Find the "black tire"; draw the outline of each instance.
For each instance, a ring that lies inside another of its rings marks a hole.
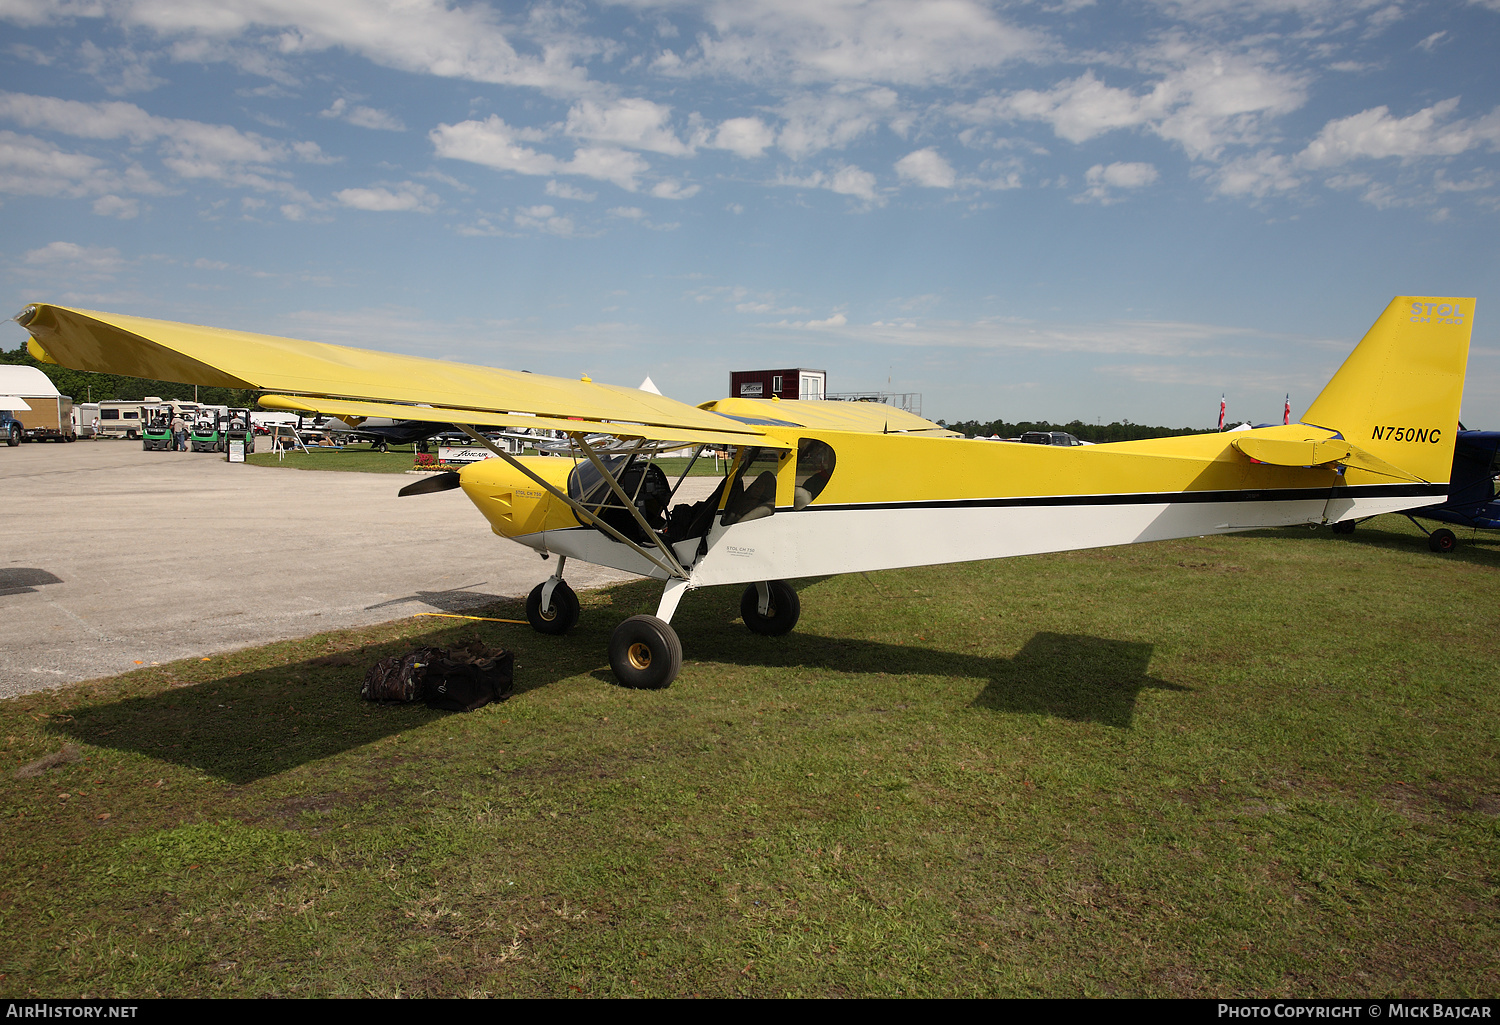
[[[764,636],[780,636],[792,631],[800,617],[800,600],[795,590],[783,580],[768,581],[770,596],[768,615],[762,616],[759,611],[758,587],[752,583],[742,595],[740,610],[745,624],[751,631]]]
[[[69,434],[64,437],[64,441],[67,443],[72,443],[76,441],[76,436],[72,434]]]
[[[1352,520],[1335,522],[1331,528],[1332,532],[1336,534],[1346,535],[1355,533],[1356,522]]]
[[[13,426],[8,430],[6,443],[8,447],[17,447],[20,443],[20,432]]]
[[[1445,528],[1439,528],[1431,533],[1428,538],[1428,546],[1433,553],[1446,554],[1455,550],[1457,542],[1456,536],[1452,531]]]
[[[550,635],[561,635],[574,627],[579,620],[580,608],[577,596],[565,581],[559,581],[552,593],[550,609],[544,612],[542,608],[542,594],[545,583],[537,585],[528,596],[526,604],[526,617],[535,631]]]
[[[622,685],[636,689],[661,689],[669,686],[680,672],[682,657],[681,642],[670,625],[654,616],[638,615],[625,620],[612,633],[609,648],[611,668]]]

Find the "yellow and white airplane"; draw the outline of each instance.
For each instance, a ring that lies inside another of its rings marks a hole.
[[[461,487],[499,534],[557,559],[555,570],[528,598],[528,618],[539,632],[561,634],[576,624],[580,605],[562,575],[571,558],[658,578],[666,583],[656,616],[632,616],[614,630],[608,656],[619,680],[630,687],[665,687],[679,672],[683,650],[669,622],[684,592],[702,586],[748,583],[740,605],[744,621],[755,632],[775,636],[794,628],[801,606],[787,579],[1033,554],[1292,525],[1329,523],[1439,503],[1447,497],[1475,300],[1416,296],[1395,298],[1298,423],[1237,432],[1077,447],[1010,445],[961,438],[931,422],[886,406],[820,401],[722,399],[695,407],[636,389],[43,304],[28,306],[15,318],[32,336],[29,346],[36,358],[83,370],[262,391],[261,407],[303,413],[452,422],[498,457],[406,487],[402,495]],[[672,504],[686,472],[673,483],[653,457],[686,444],[732,452],[719,487],[703,502]],[[578,450],[574,460],[512,456],[483,440],[481,427],[565,430]]]

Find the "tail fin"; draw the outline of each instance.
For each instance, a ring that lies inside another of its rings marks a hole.
[[[1448,481],[1457,431],[1475,302],[1472,298],[1409,296],[1394,299],[1303,416],[1301,422],[1337,431],[1352,445],[1427,482]]]

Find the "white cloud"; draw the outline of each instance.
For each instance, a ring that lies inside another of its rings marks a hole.
[[[587,99],[581,100],[569,111],[564,131],[573,137],[676,156],[690,156],[694,149],[677,138],[669,123],[671,108],[638,98],[625,98],[606,105]]]
[[[653,69],[665,73],[730,75],[768,83],[799,82],[883,82],[920,86],[946,83],[1038,54],[1051,46],[1041,34],[1003,22],[987,5],[971,0],[823,0],[790,4],[781,0],[715,0],[704,13],[714,32],[699,37],[695,59],[658,59]]]
[[[321,117],[343,120],[355,126],[378,130],[395,131],[405,131],[406,126],[399,118],[388,112],[365,106],[350,106],[347,98],[339,97],[333,101],[330,107],[319,113]]]
[[[1049,124],[1057,136],[1077,144],[1113,130],[1141,127],[1181,146],[1192,159],[1216,159],[1225,145],[1252,143],[1264,134],[1270,119],[1301,108],[1306,98],[1306,79],[1301,75],[1268,66],[1270,58],[1200,51],[1181,43],[1164,44],[1142,59],[1151,67],[1169,69],[1141,92],[1107,85],[1090,70],[1049,90],[1027,90],[985,97],[974,103],[951,106],[953,116],[978,124],[1031,119]]]
[[[749,159],[763,156],[764,150],[775,142],[776,132],[757,117],[739,117],[722,122],[712,136],[712,146],[730,151],[743,158]]]
[[[645,219],[645,212],[640,207],[618,207],[612,208],[607,212],[612,216],[626,219],[637,220]]]
[[[52,196],[75,196],[108,191],[115,184],[99,159],[87,155],[67,152],[44,140],[0,129],[0,191],[14,194]]]
[[[113,217],[124,220],[133,219],[139,215],[139,204],[137,200],[128,198],[123,198],[113,194],[106,194],[95,201],[92,205],[93,212],[98,215]]]
[[[470,120],[451,125],[441,124],[428,134],[439,156],[467,161],[502,170],[531,175],[546,175],[565,173],[562,162],[551,155],[519,144],[520,133],[496,115],[491,115],[484,121]]]
[[[701,187],[695,184],[685,186],[674,180],[668,179],[654,184],[650,190],[651,195],[657,198],[675,200],[681,200],[690,198],[699,192]]]
[[[452,125],[442,124],[428,133],[438,156],[468,161],[501,170],[530,175],[578,175],[611,182],[628,191],[637,191],[637,177],[649,170],[649,164],[638,154],[610,147],[584,147],[576,150],[572,159],[568,161],[520,144],[524,132],[508,125],[495,114],[482,121],[469,120]]]
[[[376,212],[397,212],[410,211],[427,213],[435,210],[439,202],[438,197],[422,185],[408,181],[392,187],[350,188],[334,193],[335,198],[345,207]]]
[[[637,177],[649,170],[649,164],[637,154],[609,147],[586,147],[575,151],[573,159],[559,169],[561,173],[580,175],[610,182],[627,191],[637,191]]]
[[[899,116],[899,96],[887,87],[851,91],[800,95],[786,102],[780,112],[786,121],[777,134],[777,146],[798,161],[827,148],[843,148],[874,129],[883,121]]]
[[[585,202],[593,202],[597,197],[597,193],[589,192],[555,180],[551,180],[546,185],[544,190],[546,194],[553,197]]]
[[[106,50],[99,47],[90,40],[85,40],[76,50],[76,57],[82,69],[99,83],[108,94],[117,96],[135,92],[145,92],[166,84],[166,80],[152,73],[150,64],[151,56],[141,54],[128,45]]]
[[[1296,159],[1301,166],[1315,168],[1338,166],[1355,159],[1414,158],[1436,156],[1452,156],[1485,143],[1493,145],[1500,141],[1500,109],[1485,118],[1442,123],[1457,109],[1458,101],[1455,97],[1423,109],[1405,118],[1392,117],[1387,106],[1375,107],[1345,118],[1330,121]]]
[[[549,205],[539,205],[534,207],[522,208],[516,211],[513,218],[515,224],[522,228],[528,228],[563,237],[573,237],[576,233],[575,225],[571,218],[557,215],[556,209]]]
[[[63,241],[55,241],[45,246],[25,252],[23,259],[28,267],[46,270],[64,270],[71,274],[81,274],[96,277],[107,277],[121,269],[125,264],[117,249],[110,247],[91,247]]]
[[[848,323],[847,316],[841,311],[825,319],[797,321],[784,320],[764,325],[768,327],[781,328],[823,330],[846,327]],[[742,312],[759,312],[763,304],[741,304],[740,308]]]
[[[931,146],[908,154],[896,162],[894,167],[901,179],[920,186],[946,189],[955,187],[956,175],[950,164]]]
[[[1139,189],[1154,183],[1158,178],[1158,171],[1152,164],[1139,162],[1118,162],[1107,165],[1096,164],[1086,172],[1085,179],[1088,189],[1074,198],[1076,202],[1098,202],[1105,205],[1118,201],[1111,191],[1121,189]]]
[[[1416,44],[1416,47],[1430,53],[1448,37],[1449,33],[1445,30],[1440,30],[1429,35]]]
[[[1238,157],[1224,163],[1213,174],[1211,179],[1216,192],[1230,196],[1250,196],[1261,198],[1274,192],[1289,193],[1304,184],[1290,160],[1269,150],[1262,150],[1256,153]]]
[[[329,162],[315,142],[284,143],[224,125],[154,116],[134,104],[122,102],[91,103],[0,91],[0,117],[30,128],[41,129],[81,138],[101,140],[124,140],[141,145],[155,143],[162,164],[182,178],[215,180],[223,184],[286,193],[308,203],[311,199],[290,183],[263,173],[266,166],[289,161]],[[148,191],[156,188],[144,178],[144,172],[131,172],[140,182],[132,191]]]
[[[444,0],[321,0],[317,3],[286,0],[126,0],[108,4],[78,0],[6,0],[0,15],[23,24],[40,24],[78,17],[106,17],[129,29],[143,29],[174,41],[177,59],[213,61],[226,60],[254,73],[286,77],[281,65],[285,57],[338,47],[393,69],[444,77],[535,88],[555,93],[576,93],[587,84],[587,72],[574,61],[580,49],[591,48],[586,40],[549,40],[540,57],[518,53],[490,4],[452,4]]]
[[[865,171],[854,165],[844,165],[831,174],[819,171],[800,177],[783,175],[776,180],[775,184],[787,186],[824,189],[861,199],[867,203],[877,204],[881,201],[876,189],[877,180],[873,174]]]

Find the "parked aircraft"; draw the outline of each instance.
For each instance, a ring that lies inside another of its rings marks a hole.
[[[1497,499],[1496,478],[1500,468],[1500,432],[1464,430],[1460,424],[1454,449],[1447,500],[1442,504],[1412,510],[1405,515],[1427,535],[1430,549],[1437,553],[1448,553],[1457,546],[1457,537],[1451,529],[1441,527],[1428,531],[1418,520],[1425,519],[1480,529],[1500,530],[1500,503]],[[1349,534],[1354,532],[1357,520],[1348,519],[1332,524],[1334,533]]]
[[[1446,500],[1475,302],[1467,298],[1399,297],[1394,299],[1298,423],[1230,432],[1089,446],[999,445],[963,438],[901,409],[865,403],[722,399],[695,407],[635,389],[133,317],[37,304],[17,314],[35,357],[85,370],[260,390],[263,408],[344,417],[419,417],[451,422],[497,456],[407,487],[403,495],[461,487],[496,532],[557,560],[553,572],[528,598],[528,618],[538,631],[562,634],[577,621],[580,605],[562,577],[568,559],[581,559],[665,581],[656,616],[632,616],[613,630],[609,661],[622,684],[665,687],[680,669],[683,648],[669,621],[686,591],[707,585],[746,584],[740,609],[747,628],[765,635],[784,634],[796,625],[801,603],[786,579],[1068,550],[1297,524],[1332,523]],[[699,503],[672,503],[678,489],[651,457],[686,444],[726,447],[734,454],[714,494]],[[482,438],[482,428],[561,430],[577,445],[578,460],[512,456]]]

